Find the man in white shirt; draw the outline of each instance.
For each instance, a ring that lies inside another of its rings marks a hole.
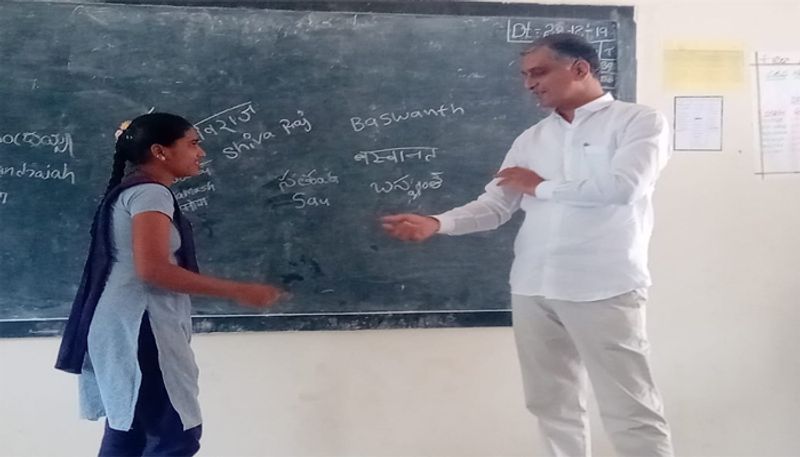
[[[541,106],[553,109],[552,114],[521,134],[513,143],[497,175],[476,200],[436,216],[401,214],[382,217],[383,229],[400,240],[422,241],[437,233],[457,235],[498,228],[520,207],[526,214],[514,245],[515,257],[510,275],[513,323],[528,409],[537,417],[548,454],[556,456],[590,456],[591,448],[586,403],[588,380],[593,384],[604,425],[619,456],[673,456],[673,448],[660,396],[654,384],[648,362],[649,347],[645,327],[646,289],[651,283],[647,265],[648,245],[653,225],[652,194],[657,177],[669,158],[668,127],[665,117],[649,107],[618,101],[604,92],[598,78],[599,60],[591,44],[573,34],[556,34],[537,40],[522,54],[521,67],[526,87],[534,93]]]

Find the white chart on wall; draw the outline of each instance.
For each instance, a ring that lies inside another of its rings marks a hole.
[[[764,176],[777,175],[800,174],[800,52],[781,53],[777,52],[756,52],[755,59],[758,120],[756,124],[759,156],[756,164],[756,174]]]

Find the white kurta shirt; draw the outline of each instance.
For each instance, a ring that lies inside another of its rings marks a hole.
[[[524,132],[515,140],[500,168],[516,166],[531,169],[546,180],[537,187],[535,197],[498,187],[495,179],[485,187],[485,192],[474,201],[436,216],[441,223],[439,233],[455,235],[493,229],[506,222],[516,210],[520,208],[527,214],[514,243],[515,256],[510,275],[511,292],[516,294],[574,301],[589,301],[607,298],[651,285],[648,267],[648,247],[653,225],[652,195],[655,183],[670,154],[668,143],[668,123],[663,115],[648,107],[614,100],[609,93],[576,110],[572,124],[555,112]]]

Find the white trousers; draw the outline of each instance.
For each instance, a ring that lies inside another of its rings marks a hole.
[[[618,455],[629,457],[661,457],[674,455],[668,425],[664,417],[661,398],[653,381],[648,361],[649,346],[645,328],[645,308],[646,296],[644,291],[634,291],[609,299],[587,302],[575,302],[532,296],[512,295],[513,327],[520,361],[527,407],[537,417],[548,455],[578,457],[592,455],[587,411],[587,381],[591,380],[604,426]]]

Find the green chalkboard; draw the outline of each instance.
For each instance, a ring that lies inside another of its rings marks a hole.
[[[632,100],[635,92],[634,25],[630,7],[555,6],[444,2],[267,2],[151,4],[0,1],[0,327],[0,337],[59,334],[78,283],[88,243],[90,220],[110,171],[115,129],[120,121],[153,110],[181,113],[197,125],[207,152],[201,175],[176,184],[174,191],[195,227],[201,270],[214,275],[284,284],[295,296],[264,315],[221,300],[196,298],[196,331],[211,331],[505,325],[509,323],[507,278],[517,220],[494,232],[460,237],[438,237],[423,245],[399,243],[382,234],[377,217],[399,211],[437,213],[475,198],[493,175],[515,136],[544,116],[520,81],[517,60],[526,43],[543,34],[564,31],[585,35],[601,52],[603,84],[620,99]]]

